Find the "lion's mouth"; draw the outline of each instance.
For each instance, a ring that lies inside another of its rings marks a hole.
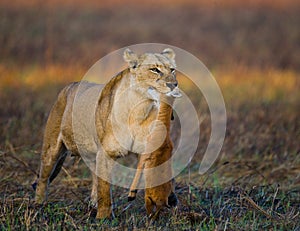
[[[179,88],[177,87],[175,88],[171,91],[165,94],[168,96],[171,96],[175,98],[183,97],[182,96],[182,95]]]
[[[182,97],[182,95],[179,88],[177,87],[176,86],[173,90],[166,93],[161,92],[161,93],[166,95],[167,96],[177,98]],[[160,91],[158,89],[151,86],[151,87],[148,88],[148,92],[152,98],[156,100],[158,99],[158,95]]]

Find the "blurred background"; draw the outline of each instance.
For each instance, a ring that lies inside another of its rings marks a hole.
[[[27,1],[21,0],[12,1],[2,0],[0,4],[1,21],[0,27],[1,31],[0,35],[1,49],[0,57],[2,69],[18,66],[19,68],[40,67],[68,67],[73,66],[86,70],[100,58],[112,51],[125,46],[138,43],[157,42],[177,46],[186,50],[197,56],[201,60],[211,69],[222,68],[233,70],[238,66],[259,69],[300,70],[299,31],[299,5],[297,0],[254,0],[243,2],[236,0],[213,0],[187,1],[179,0],[173,1],[165,0],[158,3],[154,1],[145,1],[141,2],[133,0],[127,1],[114,0],[104,3],[95,0],[85,1],[78,0],[68,1],[47,0],[42,2],[31,0]],[[63,75],[55,78],[64,79]]]
[[[223,93],[226,105],[228,121],[225,141],[219,160],[215,163],[214,176],[205,181],[225,185],[235,184],[241,187],[266,184],[279,184],[287,190],[300,191],[300,119],[300,78],[300,2],[296,0],[252,0],[248,1],[232,0],[165,0],[161,1],[113,0],[105,2],[94,0],[41,1],[37,0],[1,0],[0,7],[0,179],[9,176],[8,180],[0,180],[0,187],[12,193],[20,187],[31,195],[30,184],[38,167],[44,126],[50,109],[60,89],[69,82],[81,79],[85,73],[97,60],[114,50],[137,43],[164,43],[179,47],[193,54],[203,62],[213,74]],[[197,173],[200,156],[205,151],[210,135],[210,120],[208,110],[195,93],[194,103],[203,104],[200,144],[199,149],[189,169],[189,173],[185,172],[177,181],[192,181],[196,185],[203,185],[203,179]],[[72,179],[79,185],[85,180]],[[22,175],[13,170],[22,169]],[[71,177],[64,172],[61,177]]]

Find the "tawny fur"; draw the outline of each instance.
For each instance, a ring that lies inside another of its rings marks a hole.
[[[42,150],[40,173],[37,185],[35,199],[37,203],[43,203],[47,198],[47,188],[49,184],[57,175],[68,152],[79,155],[83,152],[92,154],[96,156],[96,164],[94,168],[95,173],[104,177],[104,179],[93,174],[93,184],[91,196],[92,202],[97,205],[97,218],[110,217],[112,213],[109,177],[111,169],[111,163],[105,158],[103,151],[112,159],[132,153],[140,154],[145,152],[150,126],[157,116],[157,99],[147,91],[155,89],[155,93],[166,94],[172,91],[175,84],[177,85],[176,77],[172,70],[175,68],[174,51],[167,49],[161,53],[148,53],[138,56],[129,50],[124,51],[124,59],[129,63],[129,68],[123,71],[110,80],[100,92],[99,85],[85,82],[73,83],[64,88],[60,93],[51,111],[46,125]],[[88,122],[85,116],[88,112],[95,113],[91,110],[95,105],[88,101],[90,96],[100,96],[96,103],[95,122],[96,132],[90,131],[87,127]],[[75,96],[78,108],[86,108],[77,114],[73,112]],[[72,121],[79,121],[78,127],[74,130]],[[160,69],[159,73],[152,68]],[[165,145],[165,149],[169,149],[169,145]],[[118,119],[114,121],[116,114]],[[129,125],[124,127],[124,123]],[[123,143],[119,143],[120,138]]]
[[[148,138],[147,146],[152,149],[152,146],[156,147],[158,142],[164,140],[160,147],[153,152],[141,155],[138,164],[136,174],[131,186],[129,194],[129,198],[135,198],[137,190],[136,189],[142,175],[143,170],[157,167],[164,163],[168,163],[163,169],[159,168],[156,170],[163,170],[163,172],[159,171],[154,171],[145,174],[145,183],[146,187],[145,194],[145,203],[147,214],[151,216],[158,213],[163,206],[169,206],[168,199],[172,191],[174,194],[174,183],[170,180],[172,177],[171,161],[167,162],[171,158],[173,146],[170,136],[170,124],[172,113],[172,106],[174,99],[161,94],[160,97],[160,104],[155,124],[150,136]],[[161,182],[165,181],[165,183],[157,186],[157,178]],[[175,193],[173,196],[173,200],[177,200]],[[177,201],[175,201],[176,206]]]

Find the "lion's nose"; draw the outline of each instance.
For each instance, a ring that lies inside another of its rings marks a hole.
[[[178,82],[176,81],[177,82],[170,83],[166,83],[167,86],[172,90],[178,86]]]

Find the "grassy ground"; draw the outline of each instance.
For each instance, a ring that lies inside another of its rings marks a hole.
[[[81,10],[77,7],[49,5],[40,11],[36,4],[22,8],[18,5],[3,3],[0,8],[0,103],[0,230],[54,230],[124,229],[175,230],[300,230],[300,110],[299,47],[297,43],[300,37],[298,26],[299,16],[297,7],[278,7],[278,0],[274,8],[258,4],[248,8],[217,5],[197,8],[180,4],[170,8],[150,6],[146,8],[134,6],[128,7],[121,6],[119,11],[113,10],[110,6]],[[176,190],[180,202],[178,208],[171,210],[165,209],[157,220],[151,223],[146,217],[142,190],[134,202],[127,202],[127,189],[113,187],[115,219],[96,221],[92,218],[94,213],[88,204],[91,181],[88,169],[80,162],[77,166],[69,157],[60,174],[50,187],[49,203],[43,207],[35,205],[33,201],[34,192],[31,187],[38,171],[43,129],[50,109],[60,89],[68,82],[81,79],[86,70],[100,57],[110,51],[129,44],[148,41],[167,43],[187,49],[202,59],[211,69],[223,93],[227,111],[227,133],[219,159],[205,175],[198,175],[199,164],[210,136],[210,120],[207,108],[197,92],[187,83],[179,83],[194,97],[193,102],[201,104],[202,112],[201,134],[199,148],[189,167],[178,176]],[[116,32],[115,27],[121,28]]]
[[[171,229],[200,229],[209,230],[226,228],[236,230],[260,229],[279,230],[297,230],[300,226],[299,218],[300,196],[299,119],[299,100],[299,81],[294,74],[285,72],[263,73],[248,73],[248,76],[241,82],[238,77],[224,75],[219,81],[227,106],[228,119],[227,134],[220,158],[209,172],[201,176],[197,172],[201,154],[205,149],[209,135],[209,119],[205,119],[202,124],[201,145],[190,166],[178,176],[176,191],[181,202],[176,210],[165,210],[155,223],[149,224],[145,214],[142,192],[139,193],[137,200],[131,203],[127,202],[127,189],[114,187],[113,193],[116,218],[111,221],[94,221],[90,217],[92,212],[87,203],[91,182],[88,171],[82,162],[75,169],[70,158],[62,172],[50,188],[49,203],[44,207],[36,207],[32,201],[34,194],[31,185],[35,178],[39,163],[39,154],[43,127],[51,104],[60,86],[40,87],[38,89],[20,88],[7,89],[1,93],[1,101],[4,108],[1,112],[1,140],[0,165],[1,169],[0,192],[0,226],[5,229],[36,228],[54,229],[58,227],[66,229],[87,229],[100,227],[127,228],[167,227]],[[259,83],[255,78],[266,80]],[[253,88],[252,81],[257,82]]]

